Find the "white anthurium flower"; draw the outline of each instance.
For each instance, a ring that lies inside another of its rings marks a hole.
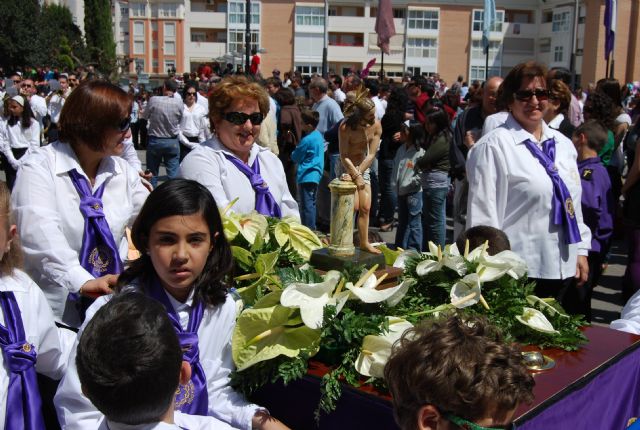
[[[405,268],[406,261],[410,258],[416,257],[419,256],[418,252],[414,250],[406,250],[401,253],[398,256],[395,261],[393,265],[393,267],[403,269]]]
[[[505,274],[507,274],[516,280],[524,276],[527,270],[526,262],[517,254],[510,250],[506,250],[492,256],[487,254],[480,257],[480,263],[477,268],[477,272],[480,274],[481,282],[489,282],[500,278]]]
[[[550,334],[555,334],[560,333],[554,329],[552,325],[546,317],[542,312],[534,308],[524,307],[523,310],[523,314],[519,316],[516,316],[516,319],[523,324],[537,331]]]
[[[471,251],[467,253],[465,249],[465,256],[467,260],[473,262],[480,259],[485,256],[489,254],[487,254],[488,242],[486,242],[482,245],[477,247]],[[467,244],[468,246],[468,241]]]
[[[401,318],[393,317],[388,316],[389,326],[389,332],[383,335],[377,336],[369,335],[364,337],[360,355],[356,358],[355,368],[361,375],[382,378],[384,367],[390,356],[393,345],[403,335],[405,331],[413,327],[411,323]]]
[[[445,246],[444,261],[444,265],[449,268],[453,270],[461,276],[465,275],[466,271],[466,266],[464,258],[460,253],[458,249],[456,243]]]
[[[341,277],[340,273],[336,271],[329,271],[324,277],[324,282],[310,284],[294,283],[284,289],[280,298],[280,302],[283,306],[300,309],[301,317],[306,326],[313,329],[317,329],[322,327],[324,306],[329,305],[336,306],[340,310],[348,298],[348,292],[339,293],[334,295],[334,291]]]
[[[482,296],[481,297],[480,279],[477,273],[470,273],[454,284],[450,292],[451,305],[459,309],[474,305],[480,301]]]
[[[423,253],[436,258],[436,260],[428,259],[422,261],[416,265],[416,272],[418,276],[424,276],[432,272],[441,270],[444,264],[443,255],[441,247],[437,246],[432,242],[428,242],[429,252]]]
[[[378,266],[376,265],[360,276],[361,277],[355,285],[350,282],[344,286],[350,291],[351,295],[356,297],[365,303],[378,303],[386,300],[388,305],[393,306],[398,303],[404,296],[413,282],[403,282],[394,287],[382,289],[376,289],[388,275],[386,273],[378,279],[374,273]]]

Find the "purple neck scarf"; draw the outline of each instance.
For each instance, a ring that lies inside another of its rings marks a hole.
[[[74,186],[80,197],[80,210],[85,220],[82,245],[79,256],[80,265],[96,278],[108,274],[120,274],[123,270],[123,266],[116,243],[111,232],[103,211],[102,197],[106,183],[104,183],[92,194],[90,185],[86,178],[73,169],[68,172]],[[78,294],[70,294],[73,298],[77,300]]]
[[[523,142],[527,148],[543,167],[551,180],[553,185],[552,212],[554,225],[561,225],[564,232],[564,240],[566,244],[573,244],[581,242],[581,238],[575,215],[575,206],[568,189],[558,173],[558,170],[554,163],[556,150],[556,141],[552,138],[543,142],[543,150],[541,151],[539,147],[529,139]]]
[[[0,303],[4,316],[6,327],[0,326],[0,348],[2,349],[4,361],[10,373],[6,409],[5,430],[39,430],[45,428],[44,422],[41,411],[42,402],[40,397],[35,368],[37,354],[33,345],[27,342],[21,317],[21,313],[13,292],[1,292],[0,297]]]
[[[279,218],[281,218],[281,211],[266,183],[260,174],[259,158],[257,156],[251,168],[239,159],[226,153],[223,155],[238,168],[241,172],[247,176],[255,193],[256,198],[255,209],[258,213],[268,216]]]
[[[150,296],[164,305],[178,337],[183,354],[183,360],[190,363],[192,371],[191,379],[187,385],[180,385],[176,394],[175,405],[176,410],[192,415],[208,415],[208,393],[205,373],[200,363],[197,331],[202,320],[205,306],[200,300],[194,300],[186,331],[182,329],[179,318],[158,279],[154,277],[150,283],[148,292]]]

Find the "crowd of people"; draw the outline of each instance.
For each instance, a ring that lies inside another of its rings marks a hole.
[[[358,74],[303,77],[297,71],[262,79],[259,60],[248,75],[209,69],[166,79],[153,95],[140,84],[122,88],[98,78],[93,71],[28,70],[5,77],[4,108],[0,124],[0,151],[8,185],[0,184],[0,341],[5,365],[0,373],[0,427],[42,429],[56,421],[65,429],[108,428],[166,422],[153,428],[287,428],[264,408],[251,403],[231,388],[231,337],[237,311],[226,282],[234,264],[218,210],[227,207],[240,214],[255,211],[273,217],[293,216],[315,231],[328,230],[328,182],[335,179],[354,184],[359,246],[368,252],[380,252],[369,240],[370,225],[387,232],[396,227],[395,246],[420,251],[447,244],[446,214],[454,219],[454,240],[485,226],[501,232],[507,245],[525,259],[538,296],[558,298],[568,312],[591,317],[591,292],[606,265],[616,220],[623,219],[630,243],[624,290],[629,301],[618,327],[633,331],[640,304],[640,187],[640,151],[635,151],[640,95],[634,85],[621,85],[614,79],[602,79],[586,91],[570,89],[571,75],[564,69],[549,70],[535,62],[520,63],[506,75],[468,84],[462,76],[449,87],[440,77],[408,76],[399,81],[364,78]],[[438,428],[437,423],[503,425],[509,422],[518,403],[530,400],[533,382],[517,359],[519,353],[481,320],[471,323],[452,319],[416,329],[399,343],[385,372],[402,429]],[[465,362],[482,384],[459,383],[468,394],[436,389],[447,367]],[[43,418],[36,371],[60,382],[54,400],[57,418]],[[491,359],[509,363],[496,370],[484,351],[490,351]],[[146,149],[145,171],[135,149]],[[135,261],[126,258],[132,246],[141,253]]]

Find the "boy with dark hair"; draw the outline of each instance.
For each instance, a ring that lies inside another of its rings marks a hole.
[[[522,363],[522,357],[517,347],[503,342],[500,332],[484,319],[476,318],[463,319],[454,316],[447,319],[433,320],[408,330],[395,347],[383,371],[392,397],[396,422],[402,430],[413,430],[465,428],[470,429],[508,428],[516,408],[522,402],[530,402],[533,398],[532,390],[535,382]]]
[[[176,333],[164,307],[158,302],[140,293],[129,292],[116,295],[97,311],[82,333],[77,348],[76,365],[83,393],[106,417],[98,430],[114,430],[123,427],[130,429],[183,429],[174,423],[175,394],[179,384],[186,384],[190,381],[191,371],[190,365],[184,359]],[[189,416],[180,414],[178,421],[190,429],[230,429],[231,427],[210,417]]]
[[[576,309],[566,311],[584,314],[588,322],[591,320],[591,300],[593,288],[597,284],[602,272],[602,267],[609,249],[613,228],[613,217],[615,206],[611,183],[607,170],[603,165],[598,153],[607,142],[607,130],[599,121],[591,119],[579,126],[574,132],[572,139],[578,153],[578,166],[583,191],[581,200],[584,223],[590,228],[592,234],[591,249],[588,254],[589,270],[589,276],[587,282],[580,288],[570,289],[567,294],[573,294],[572,301],[576,305]]]
[[[506,250],[510,250],[511,248],[509,240],[507,236],[502,230],[490,226],[481,225],[470,228],[462,232],[456,240],[456,245],[461,253],[466,247],[466,242],[469,241],[469,250],[472,250],[488,242],[487,253],[492,256]]]

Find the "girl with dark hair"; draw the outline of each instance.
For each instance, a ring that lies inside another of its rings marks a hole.
[[[132,100],[121,88],[105,81],[94,80],[83,83],[72,92],[63,106],[59,122],[60,140],[38,149],[22,162],[12,195],[17,222],[25,252],[25,270],[44,291],[58,323],[75,328],[81,325],[83,312],[91,301],[101,294],[109,294],[123,268],[123,260],[128,251],[125,229],[131,225],[148,194],[136,170],[121,157],[125,148],[124,141],[129,131]]]
[[[446,239],[446,200],[449,190],[450,182],[448,174],[450,169],[449,152],[452,139],[449,117],[442,103],[437,100],[429,100],[424,107],[425,121],[424,125],[427,135],[425,143],[425,154],[417,161],[417,165],[422,171],[423,205],[422,217],[423,229],[423,249],[428,249],[428,241],[444,247]]]
[[[423,125],[417,122],[411,124],[408,120],[402,127],[401,140],[405,142],[397,150],[394,162],[393,179],[395,184],[394,191],[398,197],[398,224],[395,241],[395,245],[404,249],[412,248],[418,251],[422,251],[423,233],[422,221],[423,201],[420,170],[416,167],[416,163],[424,154],[422,147],[425,137],[425,131]]]
[[[384,232],[392,229],[393,225],[394,215],[397,204],[397,196],[393,186],[393,178],[394,160],[396,152],[402,143],[400,134],[403,122],[407,120],[408,98],[407,94],[404,88],[396,87],[390,93],[387,103],[387,108],[384,115],[381,120],[382,133],[381,138],[380,149],[378,153],[380,197],[379,218],[380,230]]]
[[[35,120],[28,100],[21,95],[17,95],[8,100],[8,107],[9,115],[6,126],[6,138],[2,144],[2,152],[5,158],[5,171],[8,188],[13,189],[16,177],[17,170],[21,163],[19,160],[26,155],[40,147],[40,127],[39,122]]]
[[[233,262],[230,247],[225,238],[221,218],[215,201],[208,189],[193,180],[175,179],[162,184],[150,194],[132,228],[132,241],[142,254],[121,276],[115,289],[116,293],[133,290],[141,292],[157,300],[164,305],[177,333],[184,354],[182,359],[191,365],[192,373],[189,383],[180,386],[175,399],[175,410],[191,415],[209,415],[229,423],[232,427],[241,429],[262,428],[285,428],[258,406],[249,403],[229,386],[229,375],[233,369],[231,353],[231,338],[236,316],[236,306],[233,298],[228,293],[224,279],[232,269]],[[55,397],[60,423],[75,428],[97,428],[102,416],[82,394],[75,364],[75,347],[71,353],[69,369]],[[110,298],[102,296],[88,309],[86,324],[91,318]]]
[[[180,162],[196,146],[201,142],[205,142],[205,129],[207,126],[207,113],[205,109],[201,104],[197,102],[198,98],[197,85],[194,83],[187,83],[184,88],[183,93],[184,108],[182,118],[180,123],[178,137],[180,144]]]

